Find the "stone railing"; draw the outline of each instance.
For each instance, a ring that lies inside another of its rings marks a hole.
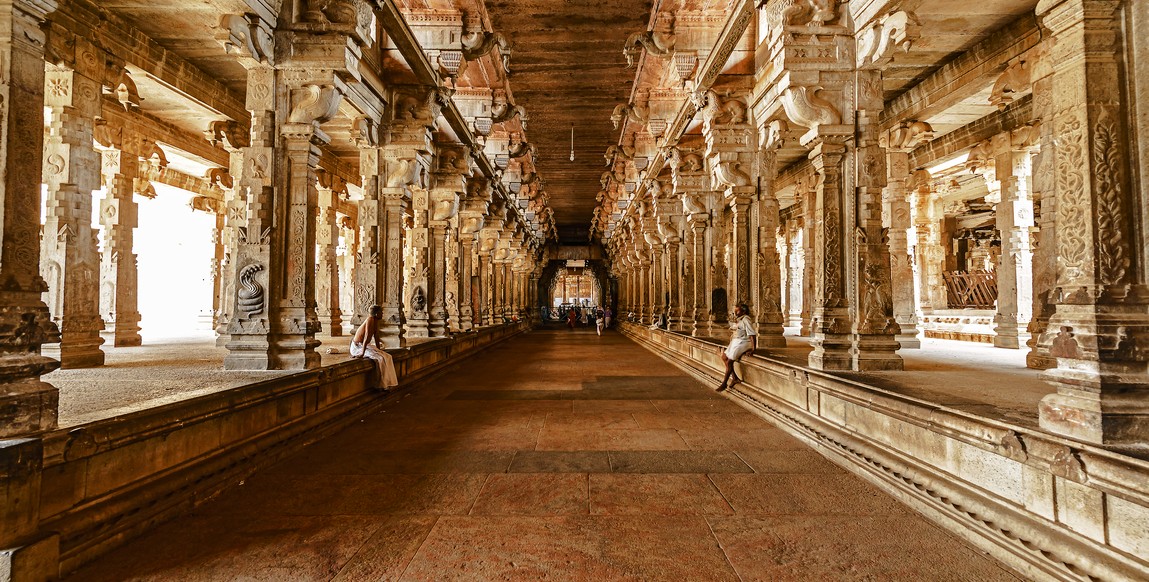
[[[0,552],[0,574],[10,567],[13,580],[42,579],[71,571],[114,546],[214,496],[229,485],[374,412],[389,398],[366,386],[372,364],[364,360],[350,360],[326,367],[284,376],[159,407],[19,439],[0,441],[0,522],[0,538],[10,550]],[[441,373],[462,360],[528,328],[521,324],[490,326],[471,333],[421,343],[409,348],[392,350],[402,392]]]
[[[769,358],[754,355],[737,365],[745,383],[727,393],[742,405],[798,437],[832,461],[875,484],[899,500],[1028,577],[1039,580],[1149,580],[1149,461],[1060,437],[1039,430],[974,415]],[[716,385],[723,374],[718,343],[622,322],[619,328],[625,335],[709,385]]]

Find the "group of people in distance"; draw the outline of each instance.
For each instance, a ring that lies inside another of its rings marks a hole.
[[[588,317],[593,317],[595,323],[597,334],[601,336],[604,329],[610,326],[613,315],[613,313],[610,307],[596,306],[593,310],[576,307],[571,308],[567,313],[565,318],[567,323],[568,328],[573,330],[578,325],[588,325]]]
[[[382,316],[382,308],[376,305],[370,308],[369,316],[358,329],[352,339],[349,352],[353,358],[366,358],[372,360],[376,367],[374,376],[380,389],[386,390],[398,384],[392,357],[382,347],[378,332],[378,323]],[[739,303],[734,310],[733,332],[730,342],[720,353],[725,369],[723,381],[716,390],[720,392],[742,383],[742,379],[735,373],[734,364],[747,354],[753,354],[757,347],[757,334],[749,314],[749,307],[744,303]],[[613,313],[610,307],[597,306],[592,310],[597,332],[600,337],[604,329],[610,326]],[[566,321],[569,328],[573,330],[579,323],[587,325],[588,311],[575,306],[566,313]]]

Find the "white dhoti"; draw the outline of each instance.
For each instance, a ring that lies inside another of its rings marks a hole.
[[[752,348],[751,343],[749,339],[733,338],[724,352],[729,360],[736,360]]]
[[[366,345],[352,341],[349,351],[352,357],[359,358],[368,358],[375,362],[379,379],[379,387],[385,389],[398,385],[397,376],[394,366],[392,356],[384,351],[376,349],[373,345]]]

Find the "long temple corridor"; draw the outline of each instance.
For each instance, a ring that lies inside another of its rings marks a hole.
[[[585,329],[532,332],[509,340],[413,393],[402,394],[359,423],[253,475],[221,497],[80,569],[67,580],[88,582],[130,580],[817,580],[1015,580],[1006,570],[868,484],[831,463],[810,448],[612,330],[600,337]]]
[[[0,582],[127,580],[1030,580],[1044,582],[1149,581],[1149,0],[0,0]]]

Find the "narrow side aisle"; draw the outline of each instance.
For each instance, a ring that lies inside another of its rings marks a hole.
[[[163,526],[76,572],[71,580],[207,580],[243,578],[271,580],[486,580],[490,579],[711,580],[791,579],[1012,580],[1012,574],[785,434],[615,332],[535,331],[508,341],[360,423],[251,478],[186,517]]]

